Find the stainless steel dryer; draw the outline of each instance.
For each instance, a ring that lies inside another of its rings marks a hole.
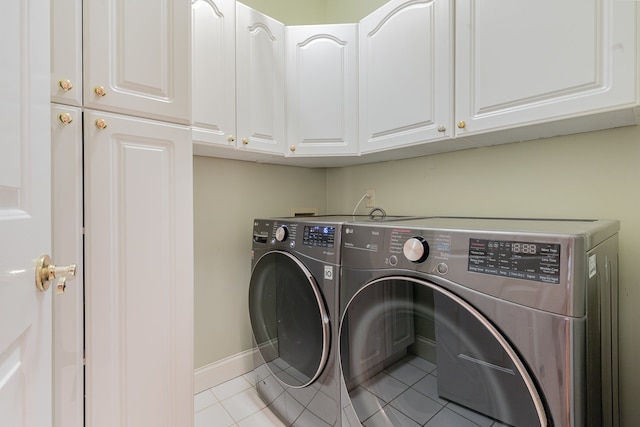
[[[579,426],[618,426],[618,275],[617,256],[619,223],[615,221],[490,219],[474,218],[433,218],[380,224],[347,224],[343,229],[340,298],[340,357],[343,376],[343,420],[351,425],[428,426],[494,425],[575,427]]]
[[[288,425],[305,426],[337,426],[341,425],[340,408],[340,375],[337,352],[337,322],[331,322],[338,317],[338,299],[341,238],[343,224],[352,220],[380,223],[398,217],[332,216],[256,219],[253,226],[252,269],[249,291],[249,311],[256,351],[254,358],[257,391],[265,403]]]

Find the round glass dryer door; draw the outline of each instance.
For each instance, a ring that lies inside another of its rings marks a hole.
[[[357,292],[347,304],[340,328],[340,347],[343,376],[352,404],[346,411],[350,420],[357,416],[357,420],[364,425],[404,426],[409,425],[439,426],[504,425],[538,427],[548,426],[545,405],[527,368],[504,336],[477,310],[455,294],[428,281],[405,277],[390,277],[372,281]]]
[[[252,329],[257,347],[270,371],[285,385],[298,388],[308,386],[320,375],[327,361],[329,352],[330,334],[329,318],[324,300],[315,280],[309,271],[297,258],[286,252],[274,251],[262,256],[255,265],[251,276],[249,292],[249,310]]]

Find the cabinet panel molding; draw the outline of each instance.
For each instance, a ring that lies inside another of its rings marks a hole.
[[[85,107],[116,112],[186,124],[190,123],[191,111],[191,65],[190,61],[191,51],[191,4],[189,0],[160,1],[146,0],[132,2],[123,0],[85,0],[83,4],[84,10],[84,101]]]
[[[292,148],[286,151],[288,156],[299,156],[312,155],[323,156],[358,154],[357,133],[357,24],[352,24],[334,25],[304,26],[287,27],[287,93],[288,97],[287,112],[287,139]]]

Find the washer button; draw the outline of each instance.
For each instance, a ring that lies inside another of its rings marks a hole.
[[[392,266],[396,266],[398,262],[398,258],[394,255],[391,255],[389,258],[389,264]]]
[[[438,273],[442,275],[444,275],[448,272],[448,268],[447,264],[443,263],[439,263],[436,268]]]

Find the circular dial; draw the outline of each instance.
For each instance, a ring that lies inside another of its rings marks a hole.
[[[424,262],[427,258],[429,254],[429,246],[427,242],[424,238],[420,236],[416,236],[411,238],[406,241],[403,247],[403,253],[408,260],[415,263],[419,263]]]
[[[275,236],[277,241],[282,242],[286,240],[288,236],[288,231],[287,226],[283,225],[279,227],[278,227],[276,231]]]

